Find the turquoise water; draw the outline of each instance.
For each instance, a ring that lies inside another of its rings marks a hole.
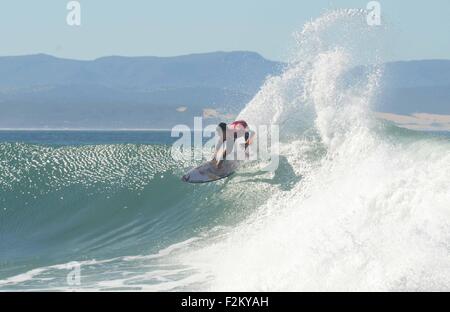
[[[244,188],[234,193],[232,201],[221,193],[228,183],[233,183],[233,179],[201,186],[195,186],[181,182],[180,176],[193,166],[195,162],[179,163],[171,158],[170,145],[176,138],[170,137],[170,132],[158,131],[134,132],[72,131],[1,131],[0,136],[0,280],[38,268],[74,261],[110,259],[120,257],[154,253],[173,244],[193,237],[220,224],[225,225],[246,214],[245,204],[238,207],[234,204],[248,198]],[[252,200],[252,206],[256,206],[263,198]],[[65,284],[63,277],[58,283]]]
[[[196,162],[178,163],[170,155],[170,144],[174,141],[169,132],[159,131],[144,132],[60,131],[0,131],[0,282],[0,289],[63,289],[67,287],[66,280],[67,268],[60,265],[76,261],[83,263],[83,287],[98,289],[138,290],[150,285],[158,285],[158,278],[142,278],[149,272],[170,266],[168,258],[161,264],[155,255],[167,249],[175,248],[181,242],[195,241],[208,233],[235,226],[250,215],[270,197],[270,190],[288,191],[302,179],[285,158],[281,157],[280,166],[275,175],[268,175],[253,169],[243,170],[235,176],[226,180],[203,185],[192,185],[181,182],[179,177]],[[387,127],[391,136],[398,138],[400,132],[406,143],[411,138],[446,138],[448,133],[418,133]],[[98,286],[123,275],[138,276],[136,283],[131,279],[117,287],[112,285]],[[184,276],[183,266],[179,264],[167,272],[176,280]],[[10,281],[22,274],[26,274],[18,283]],[[319,157],[313,153],[309,157]],[[38,268],[45,268],[43,273]]]
[[[84,145],[119,144],[171,144],[176,141],[179,137],[172,136],[170,131],[158,130],[126,131],[99,131],[79,130],[75,131],[61,130],[40,130],[36,131],[30,130],[0,130],[0,142],[5,143],[22,143],[55,146],[73,145],[71,146]]]

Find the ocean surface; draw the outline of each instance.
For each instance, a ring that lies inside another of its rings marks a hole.
[[[376,119],[371,108],[371,100],[378,90],[383,70],[377,66],[378,49],[368,49],[366,45],[376,44],[379,33],[365,24],[365,15],[357,10],[341,10],[328,13],[306,24],[296,36],[297,47],[288,66],[280,76],[269,77],[259,92],[238,115],[254,126],[275,125],[280,126],[279,165],[275,172],[266,172],[259,161],[250,162],[228,179],[200,185],[184,184],[179,177],[202,160],[175,160],[170,153],[174,140],[167,131],[0,131],[0,291],[21,290],[101,291],[122,290],[155,291],[203,290],[266,291],[329,291],[450,290],[450,136],[446,133],[430,133],[410,131]],[[373,69],[364,80],[350,85],[342,82],[342,75],[360,62],[361,58],[373,60]],[[74,269],[78,267],[79,283],[70,282]],[[335,39],[334,33],[343,34]]]

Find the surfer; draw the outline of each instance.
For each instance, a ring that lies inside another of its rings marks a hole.
[[[249,155],[248,147],[252,142],[255,135],[255,132],[250,129],[246,121],[242,120],[238,120],[233,122],[228,125],[226,123],[222,122],[217,126],[216,131],[218,132],[219,138],[216,144],[214,155],[212,160],[213,164],[215,164],[217,168],[220,168],[223,162],[226,158],[226,155],[231,153],[233,151],[235,143],[238,138],[244,137],[245,141],[244,148],[246,159],[248,159]],[[221,149],[223,151],[220,156]]]

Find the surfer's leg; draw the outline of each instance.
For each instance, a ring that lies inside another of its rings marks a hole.
[[[224,159],[225,160],[227,152],[226,153],[226,149],[223,153],[222,157],[217,163],[217,168],[221,168],[223,164]]]
[[[233,152],[234,150],[234,144],[235,144],[234,140],[226,140],[225,143],[225,151],[224,151],[222,159],[219,162],[217,167],[220,168],[223,164],[224,160],[228,160],[231,159],[231,160],[235,159],[234,156]]]
[[[226,139],[223,146],[224,150],[221,156],[223,156],[218,160],[217,164],[217,168],[221,168],[223,164],[224,161],[229,153],[230,148],[228,139],[227,141]]]

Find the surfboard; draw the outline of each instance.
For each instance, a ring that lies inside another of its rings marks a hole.
[[[241,161],[235,160],[225,160],[222,165],[221,168],[217,168],[211,161],[208,161],[195,168],[194,168],[189,171],[182,177],[182,181],[189,183],[205,183],[219,180],[228,177],[235,172],[235,170],[239,168]]]

